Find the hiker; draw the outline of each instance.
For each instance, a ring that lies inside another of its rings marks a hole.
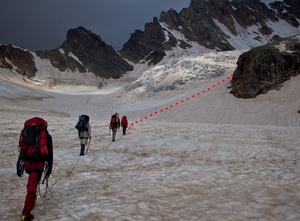
[[[109,127],[112,131],[112,140],[114,143],[116,135],[117,131],[118,128],[119,130],[120,126],[120,122],[118,113],[114,113],[116,114],[112,115],[110,122],[110,127]]]
[[[47,129],[48,124],[43,118],[35,117],[25,121],[23,130],[21,132],[19,142],[19,154],[16,167],[18,176],[22,178],[24,170],[29,176],[27,186],[27,192],[22,213],[22,221],[29,221],[33,220],[34,216],[32,213],[35,203],[37,195],[37,188],[41,179],[43,172],[45,172],[44,179],[48,179],[52,171],[53,157],[53,149],[52,138]]]
[[[121,120],[121,126],[123,129],[123,135],[127,134],[126,133],[126,130],[128,125],[128,121],[126,116],[124,115]]]
[[[90,143],[91,137],[91,126],[89,122],[89,116],[87,115],[80,115],[77,123],[75,126],[75,127],[78,131],[78,135],[80,139],[80,143],[81,147],[80,150],[80,154],[78,155],[83,156],[85,153],[85,147],[88,143],[88,140]]]

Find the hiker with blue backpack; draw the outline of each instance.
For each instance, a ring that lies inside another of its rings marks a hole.
[[[85,154],[85,147],[90,143],[91,139],[91,126],[89,122],[89,118],[90,119],[88,115],[80,115],[77,123],[75,126],[75,127],[78,131],[78,136],[80,139],[80,146],[81,144],[80,152],[80,156],[86,155]]]

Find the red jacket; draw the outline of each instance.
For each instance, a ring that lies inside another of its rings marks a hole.
[[[121,126],[127,126],[128,124],[127,117],[125,116],[123,116],[121,120]]]

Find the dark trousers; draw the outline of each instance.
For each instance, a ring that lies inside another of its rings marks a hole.
[[[127,126],[122,126],[123,128],[123,135],[127,134],[126,133]]]
[[[112,141],[114,141],[116,136],[117,131],[117,127],[113,127],[112,130]]]
[[[81,144],[81,148],[80,155],[84,155],[85,149],[85,145],[83,144]]]

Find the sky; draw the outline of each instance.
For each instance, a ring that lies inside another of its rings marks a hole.
[[[34,212],[35,221],[89,221],[93,220],[110,221],[157,221],[161,220],[188,221],[192,220],[203,221],[211,220],[224,221],[283,220],[300,221],[299,177],[300,169],[299,159],[300,127],[299,109],[300,75],[284,83],[280,90],[273,90],[254,99],[239,99],[230,94],[230,77],[234,68],[229,64],[235,64],[241,52],[228,52],[212,53],[180,61],[170,60],[155,77],[160,78],[168,74],[172,77],[185,75],[185,69],[195,72],[195,64],[203,63],[203,69],[199,70],[204,78],[183,86],[180,90],[162,91],[148,98],[144,92],[125,93],[122,89],[108,93],[109,84],[103,88],[89,87],[90,93],[83,93],[79,95],[76,87],[68,86],[46,91],[39,84],[39,88],[24,87],[26,82],[15,79],[11,73],[6,76],[3,69],[0,73],[1,130],[0,187],[0,217],[4,220],[20,220],[26,192],[27,173],[21,178],[16,175],[16,162],[18,154],[18,140],[24,121],[34,116],[43,117],[48,123],[48,129],[53,138],[54,152],[54,163],[52,173],[49,179],[49,190],[44,198],[46,184],[40,186]],[[83,113],[89,114],[92,128],[92,138],[90,148],[85,156],[79,156],[80,144],[75,126],[79,114]],[[127,114],[129,122],[139,121],[124,137],[119,130],[115,142],[111,141],[108,126],[112,107],[121,115]],[[148,115],[148,119],[143,118],[143,123],[139,117]],[[212,77],[212,72],[223,74]],[[115,81],[124,84],[124,78]],[[196,91],[201,91],[201,95],[197,95]],[[151,116],[155,110],[159,113]]]
[[[144,30],[144,25],[149,22],[152,22],[153,17],[158,17],[162,11],[166,11],[172,8],[179,12],[184,8],[188,7],[190,0],[95,0],[53,0],[49,1],[31,0],[22,1],[18,0],[1,1],[0,14],[1,26],[0,43],[5,44],[11,44],[29,49],[34,51],[54,49],[60,46],[66,38],[67,30],[82,26],[100,36],[107,44],[112,46],[117,50],[121,49],[124,43],[130,38],[130,34],[137,30]],[[266,3],[272,0],[265,0]]]
[[[166,11],[172,8],[179,12],[183,8],[189,6],[189,0],[125,0],[62,0],[53,0],[49,1],[31,0],[26,1],[10,0],[1,3],[0,13],[1,27],[0,43],[8,43],[34,50],[54,49],[60,45],[66,38],[66,34],[69,29],[75,28],[82,26],[100,36],[107,44],[111,45],[116,49],[121,49],[122,45],[128,40],[130,36],[136,29],[143,30],[145,23],[153,21],[153,17],[158,17],[162,11]]]

